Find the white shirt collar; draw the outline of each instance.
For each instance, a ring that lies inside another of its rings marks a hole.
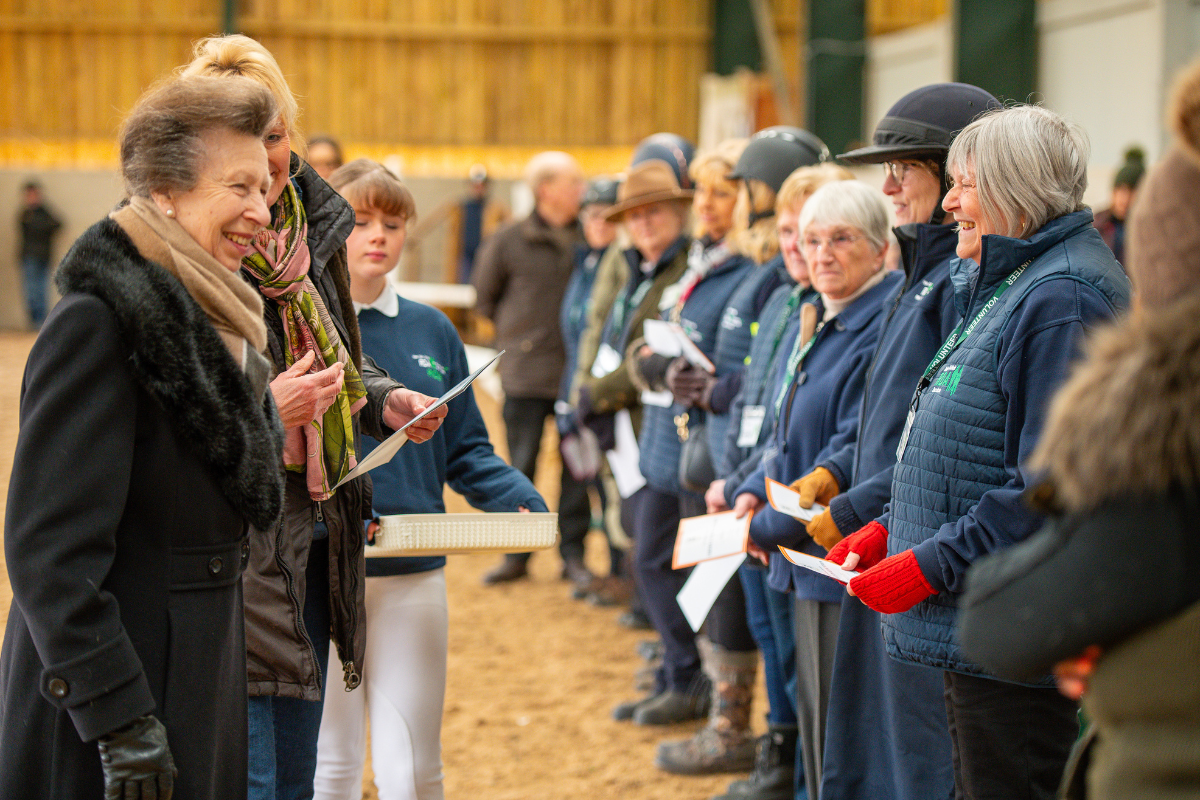
[[[366,308],[374,309],[388,318],[395,318],[399,312],[399,297],[395,290],[389,285],[385,285],[384,289],[374,301],[365,304],[353,300],[353,305],[357,316]]]

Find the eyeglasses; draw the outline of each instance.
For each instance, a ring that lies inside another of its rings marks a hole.
[[[889,176],[898,184],[902,183],[909,171],[917,167],[917,165],[912,163],[887,161],[882,163],[886,176]]]
[[[843,233],[830,238],[811,236],[805,237],[803,241],[804,249],[815,252],[823,245],[834,251],[843,252],[851,248],[855,242],[865,238],[865,236],[848,234]]]

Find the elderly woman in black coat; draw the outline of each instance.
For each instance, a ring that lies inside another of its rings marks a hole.
[[[62,300],[49,316],[27,362],[21,404],[21,424],[8,497],[4,550],[14,595],[0,661],[0,798],[229,798],[246,796],[246,681],[241,576],[249,551],[247,529],[270,529],[282,507],[282,427],[267,385],[270,377],[260,295],[236,275],[252,237],[271,221],[265,200],[270,183],[263,135],[279,114],[272,94],[252,82],[190,77],[161,86],[144,95],[127,119],[121,135],[121,167],[130,201],[82,234],[58,270]]]

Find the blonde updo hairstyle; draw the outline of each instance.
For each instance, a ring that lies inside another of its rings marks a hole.
[[[178,71],[181,76],[205,75],[215,77],[242,76],[256,81],[267,88],[274,96],[290,140],[292,151],[303,151],[304,141],[297,127],[299,108],[296,98],[289,87],[277,62],[268,50],[257,41],[241,34],[230,35],[209,37],[195,42],[193,60]]]
[[[855,180],[855,175],[845,168],[830,162],[801,167],[789,175],[782,185],[776,199],[775,209],[777,215],[785,211],[799,212],[812,194],[826,184],[835,181]]]

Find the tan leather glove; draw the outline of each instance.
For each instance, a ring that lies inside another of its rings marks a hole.
[[[807,531],[814,541],[828,551],[844,538],[832,518],[830,511],[827,509],[805,523]]]
[[[794,491],[798,492],[800,496],[798,501],[801,508],[810,508],[815,502],[826,506],[831,499],[840,493],[840,488],[836,479],[830,471],[822,467],[818,467],[809,473],[793,482],[789,487]]]

